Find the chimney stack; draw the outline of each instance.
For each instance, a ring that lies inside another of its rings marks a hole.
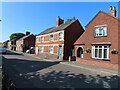
[[[115,17],[116,17],[116,7],[112,6],[110,6],[109,10],[110,8],[109,13],[110,14]]]
[[[26,36],[30,34],[30,32],[26,32]]]
[[[64,20],[62,19],[58,16],[58,18],[56,20],[56,26],[58,26],[64,23]]]

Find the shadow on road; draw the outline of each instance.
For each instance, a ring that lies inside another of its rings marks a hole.
[[[17,74],[21,74],[21,76],[25,78],[33,83],[34,83],[35,87],[46,88],[70,88],[74,90],[74,88],[117,88],[119,87],[119,83],[120,77],[116,76],[107,76],[95,75],[97,76],[90,75],[78,74],[70,73],[70,71],[65,71],[67,72],[53,70],[51,71],[47,71],[44,75],[40,72],[36,72],[39,70],[40,71],[44,69],[54,65],[59,64],[59,62],[54,62],[38,61],[34,61],[18,59],[5,59],[3,56],[3,69],[10,69],[16,68],[20,73]],[[22,81],[18,83],[20,83],[29,87],[30,85],[25,83],[25,85]],[[16,73],[12,73],[14,74]],[[13,75],[15,76],[17,75]]]
[[[24,55],[22,54],[9,51],[7,51],[6,55]]]
[[[2,64],[3,62],[3,69],[7,66],[9,65],[10,67],[15,68],[21,70],[21,73],[24,73],[35,72],[42,69],[47,68],[54,65],[59,64],[59,62],[54,62],[40,61],[35,61],[20,59],[6,59],[5,57],[1,58],[3,59]]]

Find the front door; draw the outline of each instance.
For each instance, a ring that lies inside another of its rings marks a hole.
[[[59,46],[58,51],[58,58],[61,59],[62,57],[62,48],[63,47]]]

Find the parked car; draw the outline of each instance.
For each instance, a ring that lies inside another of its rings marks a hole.
[[[6,47],[0,47],[0,53],[5,54],[6,54],[7,50],[6,52]]]
[[[34,54],[35,50],[34,47],[30,47],[30,49],[26,50],[26,53],[29,53]]]

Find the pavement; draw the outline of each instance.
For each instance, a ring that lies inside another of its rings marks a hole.
[[[3,55],[3,69],[9,76],[14,83],[14,85],[18,88],[72,88],[71,90],[74,88],[118,88],[119,86],[119,81],[120,77],[118,76],[117,71],[100,68],[97,67],[87,66],[83,64],[74,62],[70,62],[58,60],[53,60],[43,59],[34,55],[34,54],[19,53],[13,52],[9,52],[5,55]]]

